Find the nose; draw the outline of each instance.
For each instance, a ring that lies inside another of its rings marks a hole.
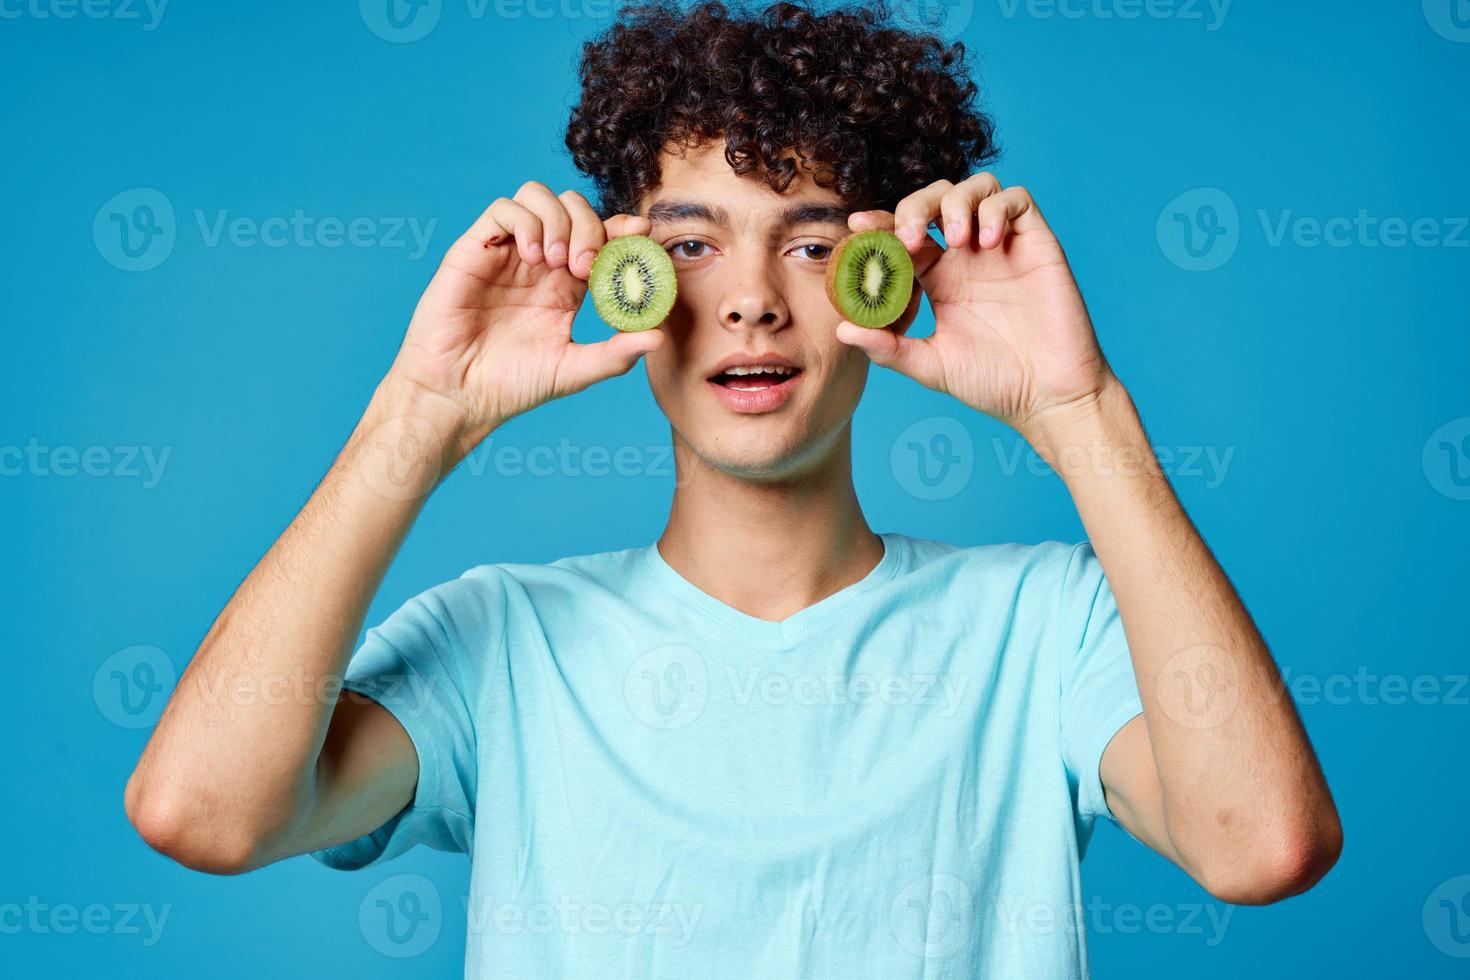
[[[770,270],[756,262],[730,269],[733,274],[729,289],[720,304],[720,321],[729,330],[764,328],[778,331],[789,322],[789,311],[780,292],[776,287]]]

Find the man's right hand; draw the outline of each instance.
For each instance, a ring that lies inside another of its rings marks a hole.
[[[650,232],[648,218],[618,214],[603,222],[583,196],[572,190],[558,195],[534,180],[523,185],[512,198],[498,198],[448,252],[416,308],[407,335],[388,376],[418,387],[455,417],[470,448],[496,426],[547,401],[583,390],[595,382],[629,371],[638,358],[661,345],[664,334],[658,330],[624,334],[593,344],[572,343],[570,326],[587,290],[586,282],[595,254],[611,238]]]

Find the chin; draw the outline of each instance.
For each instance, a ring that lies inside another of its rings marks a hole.
[[[748,417],[703,429],[694,438],[684,437],[685,446],[705,465],[728,475],[754,482],[778,482],[799,477],[823,465],[833,450],[838,432],[823,434],[812,431],[809,419]]]

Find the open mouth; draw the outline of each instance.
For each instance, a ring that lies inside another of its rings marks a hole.
[[[802,369],[790,366],[773,364],[760,365],[734,366],[712,376],[708,381],[734,391],[758,392],[784,384],[800,375]]]

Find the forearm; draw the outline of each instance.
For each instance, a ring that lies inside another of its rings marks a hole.
[[[173,836],[187,829],[192,841],[177,848],[230,856],[286,828],[311,806],[317,763],[337,701],[341,679],[372,598],[430,490],[460,457],[462,436],[445,406],[427,403],[414,388],[389,379],[380,385],[355,431],[311,498],[242,584],[211,627],[179,683],[128,786],[128,812]]]
[[[1269,650],[1229,580],[1190,521],[1161,470],[1130,399],[1120,384],[1111,379],[1097,401],[1051,417],[1030,436],[1066,482],[1117,602],[1132,657],[1161,794],[1163,828],[1178,860],[1200,880],[1221,881],[1262,861],[1289,878],[1294,862],[1317,862],[1320,847],[1335,848],[1340,829],[1326,784],[1291,700],[1285,694]]]

